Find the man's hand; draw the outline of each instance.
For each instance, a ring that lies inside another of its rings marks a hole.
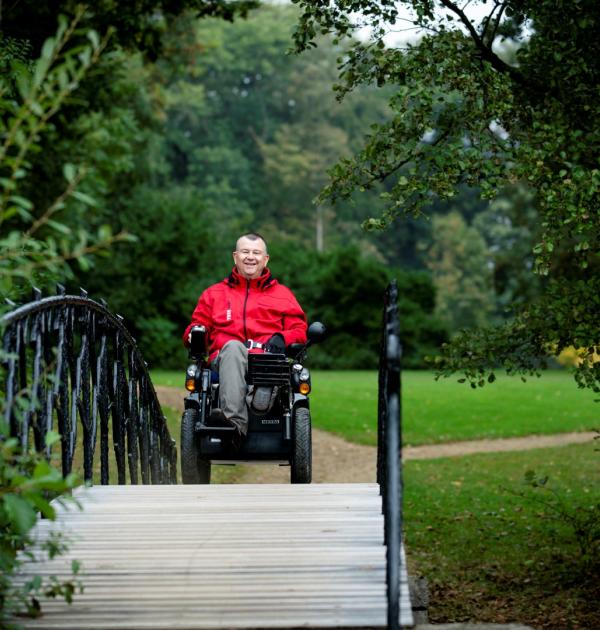
[[[268,340],[265,347],[266,351],[270,353],[281,354],[285,354],[285,341],[283,335],[279,333],[276,333]]]

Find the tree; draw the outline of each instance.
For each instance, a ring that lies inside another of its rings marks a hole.
[[[433,241],[427,255],[427,265],[431,271],[433,283],[436,289],[436,313],[441,320],[447,323],[451,331],[489,324],[493,312],[495,299],[492,280],[492,262],[487,254],[487,248],[484,238],[476,228],[469,226],[456,210],[445,216],[439,215],[433,216]]]
[[[434,199],[451,199],[463,185],[479,187],[484,198],[493,198],[506,186],[520,183],[535,196],[539,237],[533,249],[535,256],[534,272],[546,277],[541,297],[519,309],[511,323],[462,335],[447,346],[438,366],[446,375],[459,368],[464,369],[472,384],[483,383],[483,376],[500,364],[511,372],[535,372],[554,353],[572,344],[589,357],[600,343],[597,321],[600,310],[600,219],[599,120],[600,18],[595,0],[582,0],[568,5],[558,0],[499,0],[467,3],[485,12],[481,18],[470,17],[454,0],[357,1],[314,2],[294,0],[303,9],[294,38],[298,52],[314,45],[317,33],[331,34],[342,40],[366,24],[371,28],[368,42],[350,42],[349,52],[339,60],[340,82],[336,89],[340,99],[360,84],[394,85],[395,93],[390,100],[391,120],[373,128],[363,149],[333,167],[330,182],[320,197],[333,201],[344,199],[385,179],[393,181],[383,200],[387,206],[381,217],[368,220],[367,227],[382,228],[402,214],[420,215]],[[407,23],[422,30],[420,41],[392,48],[384,39],[391,29]],[[577,381],[600,391],[600,364],[584,360],[576,372]],[[497,46],[502,40],[511,42],[511,54],[502,57]]]

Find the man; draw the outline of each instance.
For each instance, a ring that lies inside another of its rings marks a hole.
[[[211,424],[234,427],[237,433],[232,443],[237,447],[248,429],[248,415],[245,398],[248,352],[284,352],[286,346],[293,343],[305,343],[307,326],[305,314],[291,291],[273,278],[267,267],[269,257],[265,240],[258,233],[247,233],[239,237],[233,254],[234,266],[228,278],[211,286],[202,293],[183,337],[185,346],[189,345],[191,328],[197,324],[206,327],[211,367],[219,372],[219,391],[220,409],[213,410],[210,417]]]

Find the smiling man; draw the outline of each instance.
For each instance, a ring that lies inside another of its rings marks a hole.
[[[248,352],[284,352],[287,345],[294,343],[305,343],[307,326],[305,314],[291,291],[274,279],[267,267],[269,256],[264,238],[256,233],[247,233],[239,237],[233,254],[234,268],[226,279],[208,288],[201,294],[189,325],[186,329],[183,338],[185,346],[189,344],[191,328],[196,325],[205,326],[208,336],[209,358],[212,368],[219,372],[219,392],[220,408],[212,411],[210,421],[214,424],[237,428],[237,439],[233,443],[239,445],[248,428],[248,413],[246,405],[246,377]]]

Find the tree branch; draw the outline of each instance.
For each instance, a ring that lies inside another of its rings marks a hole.
[[[497,71],[508,74],[517,82],[523,83],[523,78],[518,71],[507,64],[494,53],[490,47],[486,46],[483,40],[466,15],[452,0],[440,0],[441,4],[458,16],[469,33],[477,48],[480,52],[483,58],[489,62]]]
[[[406,158],[395,164],[387,171],[380,171],[376,174],[369,170],[366,171],[372,175],[370,179],[363,184],[366,188],[376,181],[383,181],[392,174],[396,172],[404,166],[415,159],[415,155],[411,154]],[[446,130],[435,140],[428,145],[434,147],[438,145],[450,135],[450,131]]]
[[[497,17],[494,27],[493,31],[490,38],[490,46],[492,45],[496,35],[499,26],[501,21],[502,16],[506,8],[506,4],[503,4]]]

